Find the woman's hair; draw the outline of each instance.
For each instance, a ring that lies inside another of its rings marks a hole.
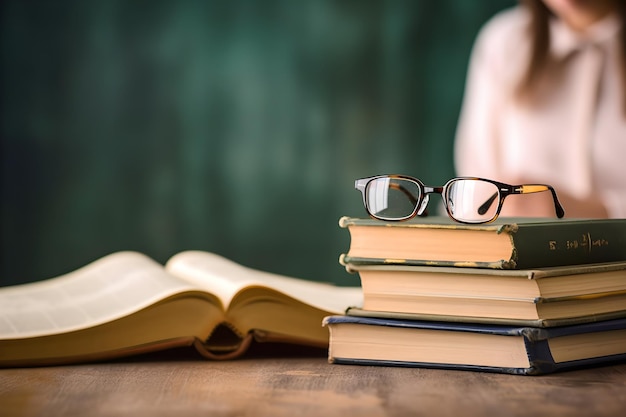
[[[533,95],[539,87],[537,87],[546,71],[550,69],[551,59],[549,52],[550,39],[549,20],[553,14],[544,3],[542,0],[520,0],[520,3],[529,10],[531,17],[529,31],[531,38],[531,51],[529,64],[523,77],[518,87],[518,97],[523,98]],[[618,0],[615,3],[616,11],[622,23],[620,30],[619,37],[620,58],[619,59],[620,66],[619,71],[622,84],[622,103],[624,116],[626,117],[626,1]]]

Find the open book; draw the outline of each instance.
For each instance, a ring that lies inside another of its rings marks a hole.
[[[181,346],[193,346],[207,358],[228,359],[243,354],[252,340],[288,342],[321,347],[328,346],[328,330],[322,327],[322,319],[329,314],[342,314],[348,306],[361,305],[361,287],[341,287],[268,273],[248,268],[212,253],[197,251],[186,251],[173,256],[164,267],[145,255],[134,252],[120,252],[109,255],[68,274],[40,282],[0,288],[0,366],[28,366],[101,360]]]

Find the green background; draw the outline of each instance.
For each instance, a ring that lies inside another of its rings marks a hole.
[[[310,279],[356,286],[358,278],[345,272],[336,260],[349,246],[349,234],[336,223],[341,215],[364,216],[361,197],[353,187],[354,178],[383,173],[402,173],[417,176],[430,185],[440,185],[454,175],[452,148],[470,50],[479,28],[496,12],[516,3],[502,0],[393,1],[321,0],[192,1],[156,0],[2,0],[0,29],[1,61],[1,286],[34,281],[66,273],[109,253],[121,250],[138,250],[162,262],[180,250],[199,249],[219,253],[249,267]]]

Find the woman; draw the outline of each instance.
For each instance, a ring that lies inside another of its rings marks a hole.
[[[556,189],[568,217],[626,218],[626,19],[626,0],[527,0],[517,7],[497,15],[481,31],[472,53],[464,101],[455,143],[455,161],[458,176],[480,176],[512,184],[533,183],[548,183]],[[501,215],[513,216],[554,216],[554,209],[549,193],[508,196]]]

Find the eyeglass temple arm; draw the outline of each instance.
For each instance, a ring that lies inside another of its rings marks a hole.
[[[491,206],[498,195],[498,193],[494,193],[491,197],[484,202],[478,209],[478,214],[483,215],[486,213]]]
[[[514,193],[525,194],[531,193],[542,192],[548,190],[551,192],[553,198],[555,209],[556,214],[559,219],[565,216],[565,212],[557,196],[556,192],[552,186],[541,184],[527,184],[515,187]]]
[[[399,190],[403,192],[411,202],[413,205],[417,205],[417,200],[409,190],[401,185],[396,183],[390,183],[389,186],[390,188],[394,188]]]
[[[559,200],[553,187],[548,185],[538,184],[531,184],[527,185],[523,185],[512,187],[511,193],[516,194],[526,194],[546,191],[549,190],[552,195],[555,207],[555,211],[558,218],[564,217],[565,212]],[[478,213],[482,215],[486,213],[491,206],[498,195],[498,193],[494,193],[491,197],[484,202],[478,209]]]

